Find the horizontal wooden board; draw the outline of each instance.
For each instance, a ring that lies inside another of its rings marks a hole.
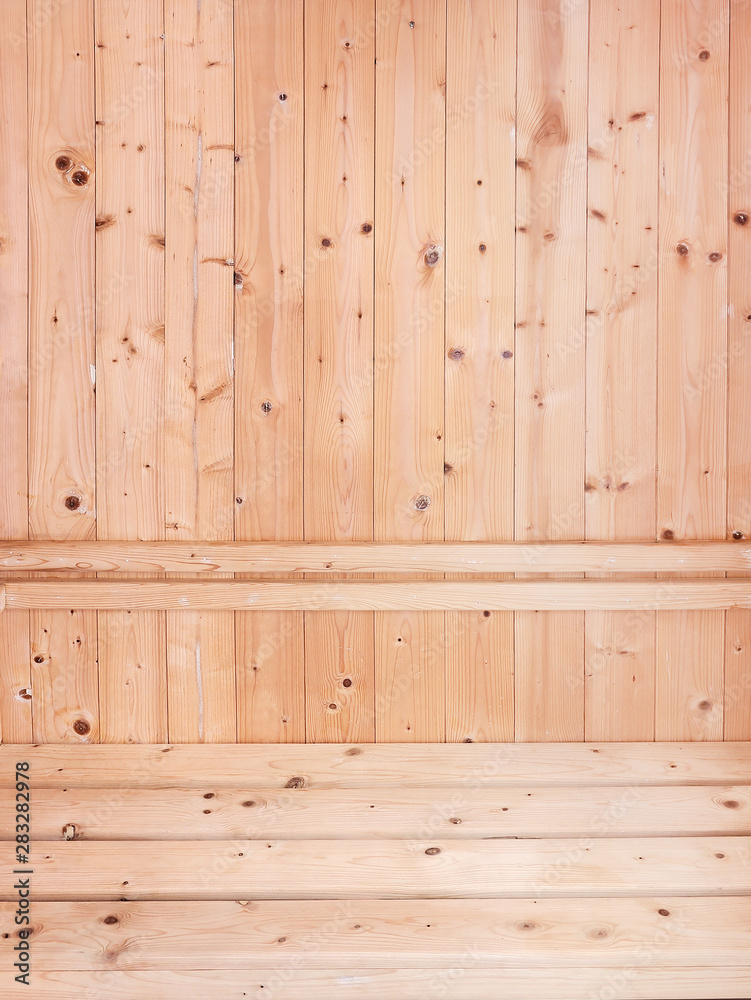
[[[458,783],[466,790],[521,785],[707,785],[751,783],[751,742],[703,742],[695,743],[669,743],[419,744],[217,745],[212,747],[197,745],[0,745],[0,789],[15,786],[15,762],[28,761],[33,788],[205,787],[209,781],[213,789],[247,787],[266,789],[307,786],[316,787],[368,788],[372,785],[414,787],[455,787]]]
[[[621,1000],[698,1000],[721,997],[725,1000],[741,1000],[748,997],[751,965],[716,967],[689,966],[678,969],[653,966],[615,970],[581,967],[574,972],[566,968],[482,969],[473,966],[469,955],[459,967],[443,971],[432,969],[396,970],[392,967],[355,974],[340,968],[315,970],[274,968],[230,971],[164,972],[42,972],[34,977],[33,988],[22,994],[32,1000],[79,1000],[83,997],[106,997],[110,1000],[133,1000],[144,997],[154,1000],[257,1000],[271,995],[276,1000],[420,1000],[432,995],[450,996],[452,1000],[578,1000],[584,997],[617,997]],[[0,987],[21,989],[5,968],[0,974]]]
[[[444,841],[437,838],[414,841],[239,840],[206,842],[150,841],[35,841],[31,854],[34,900],[201,899],[296,899],[525,897],[652,896],[658,894],[687,895],[734,895],[751,893],[751,838],[744,837],[687,838],[652,838]],[[0,843],[0,899],[14,899],[15,844]]]
[[[283,969],[337,967],[351,972],[385,967],[451,969],[470,961],[474,968],[566,967],[568,976],[575,967],[620,968],[629,965],[679,968],[692,962],[708,966],[742,965],[751,955],[751,907],[746,897],[701,898],[655,897],[642,899],[394,900],[206,901],[187,906],[178,902],[35,902],[33,910],[31,945],[34,957],[34,976],[47,971],[243,969],[252,966]],[[0,920],[12,923],[13,903],[0,904]],[[0,948],[0,956],[18,942],[17,929]]]
[[[157,581],[10,579],[0,586],[0,609],[8,609],[191,610],[296,610],[301,611],[476,610],[663,610],[751,608],[751,579],[696,579],[663,580],[471,580],[359,581],[272,581],[174,579]]]
[[[709,541],[705,542],[514,542],[500,543],[468,542],[375,543],[235,542],[125,542],[97,541],[61,542],[41,541],[0,541],[0,567],[16,571],[113,571],[121,573],[202,573],[388,572],[395,573],[456,572],[466,573],[588,571],[639,573],[685,571],[701,574],[716,571],[751,571],[751,548],[742,543]]]
[[[545,788],[523,786],[503,789],[470,788],[459,785],[440,790],[383,788],[359,789],[221,789],[209,781],[201,788],[36,789],[32,794],[35,839],[128,840],[205,840],[274,838],[287,840],[369,838],[419,839],[430,835],[448,839],[473,839],[515,837],[575,837],[670,836],[751,834],[751,789],[744,786]],[[15,839],[15,810],[11,796],[0,800],[0,839]]]

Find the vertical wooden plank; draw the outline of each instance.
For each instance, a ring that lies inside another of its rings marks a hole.
[[[727,304],[728,28],[728,0],[688,0],[683,4],[663,3],[661,21],[660,110],[660,232],[658,392],[658,535],[669,539],[726,537],[726,431],[727,373],[722,363],[727,355]],[[657,615],[656,740],[721,739],[725,625],[723,611],[690,612]]]
[[[92,7],[88,0],[70,0],[50,19],[41,0],[29,0],[27,16],[32,29],[28,34],[30,295],[29,302],[29,533],[31,538],[83,539],[95,536],[94,273],[94,96]],[[33,737],[36,742],[96,740],[99,732],[96,653],[97,627],[95,612],[42,612],[30,614],[33,706]]]
[[[307,0],[305,7],[305,253],[306,271],[304,318],[305,330],[304,453],[305,538],[312,541],[373,539],[373,430],[374,128],[374,0]],[[374,741],[374,708],[374,615],[370,613],[323,613],[306,614],[305,635],[306,732],[308,742]]]
[[[261,0],[235,0],[236,162],[235,166],[236,272],[235,287],[236,361],[235,451],[236,537],[243,540],[297,540],[303,538],[303,441],[302,408],[303,353],[302,302],[303,272],[303,115],[304,97],[302,0],[280,0],[272,5]],[[303,613],[237,613],[236,617],[237,651],[238,740],[258,742],[302,742],[305,738]]]
[[[233,424],[234,254],[234,111],[233,6],[231,0],[204,0],[200,5],[168,0],[165,7],[166,239],[165,309],[166,420],[165,487],[167,538],[172,539],[232,540],[234,536]],[[169,738],[172,742],[234,742],[236,738],[234,613],[230,612],[166,613]]]
[[[162,0],[96,0],[97,201],[97,426],[98,538],[163,540],[165,520],[163,493],[164,357],[164,28]],[[165,620],[163,612],[123,612],[99,613],[100,677],[103,740],[113,742],[159,742],[167,739]]]
[[[587,331],[586,538],[614,540],[653,539],[655,534],[657,294],[659,51],[659,4],[649,0],[624,0],[615,7],[604,0],[591,0],[590,15],[588,138]],[[654,739],[655,615],[649,611],[636,613],[587,612],[585,618],[585,739],[597,741]]]
[[[28,214],[26,5],[17,3],[7,10],[3,32],[0,36],[0,85],[7,111],[0,121],[0,155],[4,168],[3,184],[0,188],[0,297],[4,305],[0,315],[0,425],[3,429],[4,451],[3,473],[0,479],[0,538],[16,540],[28,538],[27,460],[28,244]],[[31,715],[29,645],[29,614],[3,612],[0,616],[0,739],[9,743],[31,742]]]
[[[731,538],[746,543],[751,536],[751,435],[747,432],[751,422],[751,288],[748,283],[751,264],[751,166],[748,159],[751,146],[751,4],[730,3],[729,179],[728,308],[728,512],[727,534]],[[729,740],[748,740],[751,736],[751,612],[731,609],[727,614],[724,703],[724,739]]]
[[[516,537],[520,540],[583,538],[584,534],[585,335],[586,179],[588,5],[557,0],[520,0],[518,10],[517,115],[516,353],[516,458],[515,505]],[[518,741],[580,741],[584,736],[583,643],[583,613],[527,612],[516,614],[515,643],[516,651],[515,730]]]
[[[440,0],[402,0],[388,4],[376,2],[376,201],[375,362],[375,540],[436,540],[444,538],[444,370],[445,82],[446,4]],[[445,656],[444,615],[440,613],[379,613],[376,618],[376,740],[381,741],[441,741],[445,739]]]
[[[514,287],[516,4],[498,4],[490,0],[459,0],[448,5],[447,45],[446,222],[446,324],[445,531],[447,540],[499,541],[513,539],[514,410]],[[513,613],[446,613],[446,737],[448,741],[513,740]]]

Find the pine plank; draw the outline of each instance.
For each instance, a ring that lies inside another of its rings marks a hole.
[[[446,841],[435,838],[420,841],[324,840],[286,841],[160,841],[158,847],[151,841],[35,841],[32,856],[35,900],[218,899],[513,898],[533,896],[538,898],[677,895],[751,895],[751,836],[709,838],[625,838],[584,841],[567,839]],[[0,843],[0,900],[17,898],[13,888],[16,844]]]
[[[176,579],[154,582],[27,579],[10,578],[3,584],[5,605],[10,609],[60,609],[70,606],[111,610],[125,607],[138,611],[163,609],[184,610],[257,609],[263,611],[385,611],[422,611],[435,614],[445,608],[461,611],[506,610],[556,611],[554,617],[542,616],[539,627],[552,630],[551,643],[562,642],[565,617],[557,611],[664,609],[669,610],[751,608],[751,582],[738,579],[682,579],[669,582],[652,579],[620,581],[570,580],[517,580],[481,581],[420,580],[403,582],[350,580],[342,581],[293,581],[289,582]],[[402,632],[407,642],[428,652],[426,663],[438,659],[440,646],[429,647],[426,634],[412,635],[407,625],[414,616],[406,616]],[[545,689],[540,678],[536,681],[540,696],[552,700],[544,710],[538,701],[534,709],[541,711],[540,726],[546,714],[556,711],[557,689]],[[721,635],[708,633],[701,637],[702,649],[708,651],[723,641]],[[666,687],[666,697],[682,698],[680,685]],[[698,651],[686,648],[685,659],[692,663]],[[706,704],[701,711],[718,710],[716,705]],[[378,696],[385,708],[388,698],[380,692]],[[670,670],[679,669],[674,661],[666,661]]]
[[[736,540],[751,536],[751,496],[749,492],[749,480],[751,473],[751,445],[744,431],[751,418],[751,361],[747,347],[751,308],[747,277],[751,259],[751,179],[748,168],[748,151],[751,146],[751,68],[751,10],[745,5],[734,5],[730,8],[729,157],[728,208],[731,221],[728,234],[728,347],[726,366],[721,361],[719,368],[727,367],[728,381],[728,502],[727,535]],[[726,616],[724,696],[724,739],[741,739],[751,731],[751,617],[748,613],[731,611]]]
[[[262,997],[273,993],[275,1000],[326,1000],[355,997],[359,1000],[423,1000],[427,992],[449,992],[453,1000],[497,1000],[500,992],[505,1000],[528,1000],[531,990],[536,1000],[581,1000],[582,996],[616,993],[624,1000],[700,1000],[716,997],[719,991],[726,1000],[746,999],[751,968],[747,964],[716,967],[687,966],[679,969],[656,966],[630,966],[625,972],[581,967],[574,972],[564,968],[524,969],[478,969],[471,964],[471,956],[466,956],[460,967],[448,970],[424,969],[396,970],[391,967],[353,975],[340,968],[322,970],[259,968],[226,971],[164,972],[44,972],[36,977],[30,996],[37,1000],[75,1000],[83,994],[106,995],[114,1000],[131,1000],[135,996],[147,995],[154,1000],[244,1000],[249,996]],[[0,984],[14,989],[6,967],[0,973]]]
[[[28,445],[27,441],[28,353],[28,254],[29,250],[27,94],[26,5],[16,4],[6,12],[5,30],[0,38],[0,89],[13,113],[4,115],[0,121],[0,153],[4,167],[3,185],[0,189],[0,296],[4,305],[0,316],[0,424],[3,428],[5,449],[0,488],[0,537],[10,539],[28,539]],[[19,742],[30,741],[32,737],[29,623],[29,614],[0,615],[0,739]]]
[[[397,543],[275,542],[116,542],[93,541],[73,542],[43,541],[0,541],[0,566],[8,571],[47,572],[87,569],[121,574],[170,572],[180,574],[243,573],[257,575],[304,572],[405,574],[462,572],[467,575],[556,573],[563,571],[636,574],[685,572],[705,576],[724,571],[740,575],[751,572],[751,547],[729,542],[578,542],[522,543],[442,542]]]
[[[516,15],[515,4],[497,4],[489,0],[462,0],[448,5],[447,45],[446,224],[449,249],[446,260],[445,463],[445,531],[447,539],[505,540],[513,538],[514,392],[514,279]],[[446,738],[450,740],[494,740],[510,738],[513,732],[513,614],[446,613]]]
[[[26,13],[34,29],[28,36],[29,140],[29,533],[31,538],[84,539],[95,537],[97,502],[95,486],[95,310],[94,255],[95,171],[93,22],[91,4],[83,0],[71,0],[50,19],[41,0],[31,0]],[[96,651],[97,613],[65,610],[32,612],[29,625],[33,730],[34,741],[97,740],[100,729]]]
[[[520,541],[584,537],[583,493],[585,425],[585,375],[587,64],[583,56],[588,46],[588,4],[560,4],[558,0],[520,0],[518,5],[516,231],[515,535]],[[515,731],[517,740],[580,740],[584,738],[584,615],[516,614],[515,637]]]
[[[722,538],[726,532],[726,428],[727,378],[721,359],[727,357],[727,319],[728,13],[728,0],[693,0],[688,5],[663,5],[661,24],[660,131],[661,153],[658,390],[658,461],[657,528],[660,535],[670,538]],[[716,739],[722,735],[725,615],[715,611],[690,615],[657,615],[657,644],[656,739]]]
[[[425,788],[461,786],[469,793],[482,788],[508,788],[518,783],[539,786],[643,786],[751,784],[751,743],[687,743],[535,744],[469,744],[261,745],[114,745],[0,746],[0,789],[15,787],[14,764],[21,759],[30,762],[35,788],[205,788],[208,782],[212,789],[250,787],[255,789],[308,788],[370,788],[374,785]]]
[[[198,6],[170,0],[165,4],[166,206],[165,338],[166,393],[165,456],[167,534],[171,539],[234,539],[234,409],[233,405],[234,295],[234,107],[233,8],[223,0],[209,0]],[[236,739],[234,613],[217,611],[205,613],[169,612],[166,617],[169,739],[182,742],[230,742]]]
[[[630,540],[655,536],[657,295],[659,30],[660,6],[645,0],[629,0],[616,6],[597,0],[590,8],[590,56],[588,122],[587,333],[586,538]],[[655,665],[655,614],[648,611],[638,615],[593,612],[585,614],[585,738],[612,740],[654,739]]]
[[[445,239],[446,5],[438,0],[398,0],[384,17],[380,9],[376,17],[376,188],[375,371],[375,539],[380,540],[436,541],[444,537],[444,409]],[[401,614],[379,616],[376,622],[376,740],[445,740],[445,615]]]
[[[419,839],[430,833],[444,839],[460,840],[511,837],[617,837],[751,834],[751,795],[747,786],[538,788],[524,784],[503,789],[467,788],[460,784],[440,790],[413,788],[403,792],[395,788],[336,789],[296,788],[287,789],[215,788],[207,772],[202,786],[194,788],[34,789],[34,837],[41,840],[61,839],[61,831],[73,829],[76,840],[209,840],[274,838],[288,840],[321,839]],[[0,802],[0,838],[13,840],[16,832],[12,801]]]
[[[305,538],[313,540],[367,540],[373,538],[373,437],[374,125],[375,6],[372,0],[307,0],[305,7],[305,310],[304,464]],[[306,733],[310,742],[374,739],[374,618],[367,613],[328,613],[305,617]]]
[[[240,0],[235,5],[235,271],[235,488],[236,500],[235,537],[244,540],[301,539],[303,535],[302,289],[304,274],[303,216],[304,96],[303,59],[303,5],[297,0],[284,0],[271,4],[258,0]],[[236,675],[238,710],[237,739],[265,742],[305,740],[304,659],[304,630],[302,614],[264,613],[251,616],[246,613],[236,615]]]
[[[152,971],[227,970],[259,966],[287,970],[338,967],[355,972],[392,966],[402,969],[455,969],[465,964],[470,954],[472,968],[565,969],[567,978],[578,967],[622,970],[630,965],[672,968],[679,976],[681,968],[695,962],[716,970],[747,963],[751,936],[751,914],[747,897],[703,898],[660,897],[645,899],[358,901],[214,901],[194,903],[188,910],[182,903],[161,902],[123,903],[71,902],[34,904],[34,976],[51,971],[148,970]],[[0,915],[11,920],[11,904],[0,904]]]
[[[111,0],[96,3],[97,186],[97,424],[98,538],[163,540],[165,533],[164,484],[164,249],[165,245],[164,108],[164,5],[157,0],[134,0],[126,6]],[[99,613],[99,657],[102,740],[114,742],[151,741],[167,738],[166,659],[165,615],[161,612],[103,611]]]

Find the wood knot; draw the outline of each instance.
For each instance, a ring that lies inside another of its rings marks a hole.
[[[429,508],[431,504],[431,500],[430,496],[422,494],[416,497],[413,502],[413,505],[416,510],[423,511]]]
[[[103,919],[103,923],[107,925],[115,925],[119,923],[118,918],[114,915],[109,915]]]
[[[702,61],[707,61],[710,57],[710,53],[707,49],[702,49],[698,54],[698,58]]]
[[[18,696],[24,700],[30,700],[32,697],[32,691],[28,688],[21,688],[18,692]]]
[[[71,175],[71,182],[76,186],[82,187],[87,185],[90,177],[90,171],[84,167],[78,167]]]
[[[279,94],[279,99],[281,102],[285,102],[288,98],[288,97],[287,93],[283,92]]]
[[[684,243],[678,243],[676,247],[676,252],[681,256],[687,256],[689,253],[689,247]]]
[[[502,352],[502,358],[507,360],[512,358],[513,357],[513,353],[512,351],[507,349]]]
[[[76,835],[76,829],[75,825],[71,824],[66,824],[62,829],[62,839],[66,841],[71,841],[75,839]]]
[[[433,268],[440,262],[444,252],[443,247],[436,245],[431,245],[426,248],[424,255],[424,259],[425,263],[428,267]]]
[[[205,799],[211,799],[215,797],[215,793],[211,792],[208,792],[203,795],[204,800]]]
[[[544,241],[553,241],[555,238],[555,233],[551,231],[547,231],[543,236]]]
[[[725,854],[721,852],[718,852],[714,854],[717,859],[725,859],[726,855]]]
[[[713,263],[721,261],[723,255],[719,252],[714,252],[708,253],[708,260]]]
[[[344,678],[342,682],[343,687],[348,688],[352,686],[352,682],[351,678]]]
[[[38,664],[40,664],[44,663],[45,658],[42,654],[38,654],[33,657],[34,662]]]
[[[253,800],[246,800],[241,803],[242,807],[246,808],[250,808],[256,806],[256,802]]]
[[[67,172],[72,165],[72,161],[70,157],[64,154],[61,154],[55,160],[55,167],[61,172]]]
[[[741,226],[745,226],[748,222],[748,214],[744,212],[738,212],[733,215],[733,220],[737,225]]]
[[[268,400],[264,400],[261,404],[261,408],[264,413],[270,413],[273,409],[273,404]]]
[[[64,505],[68,510],[73,511],[77,510],[81,505],[81,497],[75,494],[71,494],[65,498]]]
[[[662,538],[665,540],[673,540],[675,536],[673,530],[669,529],[665,529],[662,533]]]
[[[482,243],[480,243],[478,249],[481,254],[483,254],[486,252],[487,248],[486,244]]]
[[[664,908],[660,908],[657,913],[662,916],[667,916],[671,915],[669,910]]]
[[[244,285],[243,277],[241,273],[234,271],[233,281],[234,287],[238,289],[242,289]]]
[[[424,853],[429,856],[433,856],[437,855],[441,853],[441,849],[437,847],[428,847]]]
[[[305,778],[298,776],[292,776],[287,782],[284,787],[290,789],[297,788],[301,788],[305,787]]]
[[[699,702],[698,707],[701,711],[709,711],[712,707],[712,702],[708,700],[703,700]]]
[[[736,530],[732,532],[732,538],[735,540],[739,540],[743,539],[744,536],[742,531]]]
[[[332,246],[332,243],[331,239],[327,238],[323,238],[321,241],[321,245],[324,247],[328,248]]]
[[[366,234],[370,233],[373,229],[372,224],[366,222],[366,223],[363,224],[360,231]]]
[[[463,360],[465,356],[465,352],[460,348],[452,348],[449,352],[448,356],[452,360],[459,361]]]
[[[731,809],[735,809],[739,808],[740,804],[737,800],[731,800],[725,800],[722,804],[727,808]]]
[[[90,732],[91,726],[85,719],[77,719],[73,724],[73,729],[77,735],[84,736]]]
[[[517,922],[516,927],[517,931],[532,931],[537,929],[537,925],[534,921],[525,920]]]
[[[345,756],[354,756],[361,755],[363,752],[361,748],[357,747],[351,747],[345,751]]]
[[[461,818],[455,817],[453,817],[449,819],[449,823],[456,825],[460,825],[462,822]]]

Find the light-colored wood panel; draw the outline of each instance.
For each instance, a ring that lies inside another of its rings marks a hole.
[[[34,789],[34,836],[41,840],[60,839],[65,830],[80,840],[209,840],[274,838],[287,840],[316,839],[420,839],[430,834],[446,839],[475,839],[509,837],[598,837],[751,834],[751,795],[747,786],[546,788],[468,789],[460,784],[440,790],[381,788],[355,790],[220,788],[214,790],[209,773],[202,788]],[[0,806],[0,838],[14,840],[16,819],[11,800]]]
[[[438,0],[402,0],[376,13],[376,162],[375,209],[376,253],[374,361],[375,369],[375,538],[379,540],[436,540],[444,538],[444,403],[445,243],[446,5]],[[386,615],[375,623],[377,740],[445,740],[445,632],[443,615]]]
[[[552,967],[566,970],[567,979],[579,966],[616,970],[640,962],[646,949],[651,965],[679,970],[693,961],[715,969],[747,963],[751,931],[751,913],[746,897],[720,899],[661,897],[649,899],[471,900],[393,901],[311,901],[197,902],[188,911],[182,903],[35,903],[34,920],[39,929],[32,938],[36,975],[46,971],[238,969],[259,965],[282,969],[339,967],[353,972],[391,965],[404,969],[456,970],[472,955],[472,968],[540,969]],[[11,904],[0,904],[0,915],[11,918]]]
[[[726,1000],[741,1000],[747,996],[750,970],[748,964],[716,967],[688,966],[678,969],[650,965],[629,967],[626,986],[623,973],[581,966],[575,973],[563,968],[513,970],[503,968],[479,969],[471,965],[445,972],[432,969],[396,970],[391,967],[352,976],[338,968],[326,970],[281,970],[277,968],[229,971],[161,972],[45,972],[34,979],[33,1000],[74,1000],[88,991],[95,996],[105,991],[112,1000],[132,1000],[133,996],[146,993],[154,1000],[242,1000],[252,992],[262,995],[273,993],[276,1000],[297,1000],[302,994],[309,1000],[356,997],[360,1000],[423,1000],[427,991],[450,989],[453,1000],[497,1000],[500,990],[505,1000],[527,1000],[532,989],[537,1000],[581,1000],[582,995],[596,994],[601,991],[616,991],[625,1000],[675,1000],[676,994],[684,1000],[700,1000],[715,997],[719,990]],[[4,970],[0,975],[0,984],[8,980],[8,989],[15,987]]]
[[[404,582],[382,581],[271,581],[171,579],[155,582],[24,579],[9,578],[4,583],[5,606],[10,609],[60,609],[70,606],[107,611],[125,607],[135,611],[169,609],[216,611],[229,608],[268,611],[423,611],[435,614],[445,609],[481,611],[485,609],[575,612],[586,610],[718,609],[751,607],[751,582],[742,579],[614,580],[537,580],[463,581],[421,580]],[[391,656],[394,661],[392,684],[381,697],[410,697],[404,673],[408,661],[417,660],[415,670],[429,672],[443,658],[443,637],[435,628],[420,629],[421,616],[402,615]],[[583,713],[583,703],[577,694],[584,678],[574,678],[567,689],[565,659],[551,656],[546,665],[549,671],[559,673],[559,683],[546,686],[542,678],[529,674],[516,682],[528,707],[536,701],[535,690],[562,704],[548,703],[535,725],[540,725],[551,712],[566,720],[569,714],[564,705],[566,693],[575,696],[576,712]],[[554,650],[565,641],[571,615],[558,614],[522,620],[520,627],[544,631]],[[702,644],[683,650],[683,656],[705,677],[704,663],[716,647],[717,628],[704,630]],[[709,681],[706,691],[717,697],[721,679]],[[388,619],[378,621],[382,641],[390,626]],[[435,689],[436,711],[444,699]],[[574,617],[579,629],[584,625],[580,616]],[[675,665],[675,657],[667,657],[667,665]],[[710,616],[707,624],[722,624]]]
[[[515,4],[497,4],[489,0],[464,0],[447,5],[446,209],[447,213],[445,411],[445,532],[448,539],[500,540],[513,538],[514,394],[514,279],[516,15]],[[513,614],[446,614],[446,739],[506,740],[513,732]]]
[[[98,538],[163,539],[165,535],[164,482],[164,270],[165,266],[164,85],[164,5],[158,0],[134,0],[126,6],[113,0],[101,0],[95,5],[96,25],[97,215],[97,430]],[[161,740],[167,737],[165,618],[161,611],[142,614],[113,610],[98,614],[101,709],[101,739],[114,742]]]
[[[53,21],[46,16],[44,4],[33,0],[26,12],[36,26],[28,39],[29,132],[29,532],[31,537],[70,539],[95,537],[97,504],[95,492],[95,298],[94,275],[95,150],[94,125],[94,39],[92,6],[85,0],[77,0],[62,7]],[[31,686],[34,741],[98,739],[97,617],[93,612],[71,612],[67,610],[33,612],[30,616],[27,653],[31,658]]]
[[[34,900],[207,899],[307,899],[536,897],[541,898],[622,896],[751,894],[751,837],[595,839],[585,845],[576,840],[442,841],[435,839],[416,841],[216,841],[212,842],[150,841],[35,841],[33,854]],[[14,844],[0,843],[1,900],[14,899],[12,868],[17,867]]]
[[[727,375],[723,360],[727,358],[727,263],[728,77],[728,0],[694,0],[684,5],[663,4],[661,20],[660,127],[660,228],[658,391],[658,456],[657,533],[668,538],[725,538],[727,468],[726,439]],[[703,612],[690,617],[657,615],[658,660],[656,738],[713,738],[721,729],[725,615],[718,612]],[[705,714],[695,712],[695,704],[712,704]],[[669,687],[680,671],[683,680],[679,689]]]
[[[749,478],[751,467],[751,448],[748,436],[744,431],[751,417],[751,354],[748,349],[748,332],[751,321],[751,298],[748,287],[748,274],[751,261],[751,175],[747,154],[751,146],[751,10],[745,5],[732,4],[730,9],[729,168],[728,207],[730,218],[728,241],[728,343],[727,360],[719,362],[718,377],[726,366],[728,377],[728,501],[727,534],[735,540],[751,536],[751,497],[749,493]],[[732,611],[726,617],[724,712],[724,739],[739,739],[751,732],[751,614]]]
[[[375,785],[417,788],[464,786],[467,790],[506,787],[516,784],[573,786],[610,784],[619,786],[751,784],[751,743],[690,743],[634,744],[450,744],[442,746],[418,744],[314,745],[220,745],[116,746],[110,745],[0,746],[0,788],[15,787],[13,766],[18,760],[30,762],[36,788],[159,788],[204,787],[209,776],[212,789],[251,786],[255,788],[369,788]]]
[[[370,539],[373,535],[373,372],[374,194],[374,109],[375,7],[373,0],[309,0],[305,6],[305,241],[305,484],[305,537],[312,540]],[[374,616],[365,613],[306,616],[305,639],[307,738],[310,742],[374,738]]]
[[[124,573],[224,573],[271,574],[300,572],[418,574],[437,573],[487,574],[521,572],[527,575],[568,571],[646,574],[653,572],[690,572],[704,576],[719,572],[751,572],[751,547],[724,542],[614,542],[486,543],[411,543],[183,542],[104,542],[0,541],[0,565],[9,571],[46,572],[83,569]]]
[[[723,738],[723,698],[724,682],[722,666],[722,654],[724,650],[724,617],[722,612],[688,612],[674,611],[669,613],[660,611],[662,624],[657,631],[657,656],[656,717],[655,740],[715,740]]]
[[[647,0],[631,0],[616,6],[597,0],[590,10],[588,126],[587,329],[586,537],[623,540],[655,537],[657,296],[659,32],[660,6]],[[585,616],[585,738],[590,739],[654,739],[655,615],[591,614]]]
[[[303,4],[297,0],[266,3],[261,0],[243,0],[235,4],[235,166],[235,531],[237,539],[301,539],[303,535],[303,291],[304,269],[303,209],[304,109]],[[270,742],[305,739],[303,615],[286,614],[236,615],[237,739]]]
[[[234,365],[234,117],[233,6],[224,0],[208,0],[199,7],[169,0],[165,5],[166,250],[165,307],[166,419],[165,432],[166,529],[169,539],[234,539],[234,426],[233,387]],[[236,740],[234,613],[229,611],[204,614],[168,614],[166,623],[169,739],[190,742],[225,742]]]
[[[587,84],[588,5],[560,3],[556,0],[520,0],[518,7],[517,58],[516,284],[515,497],[515,536],[521,540],[583,537],[586,254]],[[516,739],[584,739],[583,616],[546,617],[517,614],[515,631]]]
[[[3,428],[4,449],[2,474],[0,478],[0,537],[25,540],[28,536],[28,446],[27,439],[28,351],[28,256],[29,252],[27,94],[26,5],[17,4],[8,9],[0,44],[0,85],[7,107],[14,109],[12,114],[5,114],[0,121],[0,153],[4,167],[3,183],[0,192],[0,289],[3,307],[0,317],[0,424]],[[31,689],[29,659],[29,615],[23,612],[6,617],[0,615],[0,738],[9,741],[31,741]]]

